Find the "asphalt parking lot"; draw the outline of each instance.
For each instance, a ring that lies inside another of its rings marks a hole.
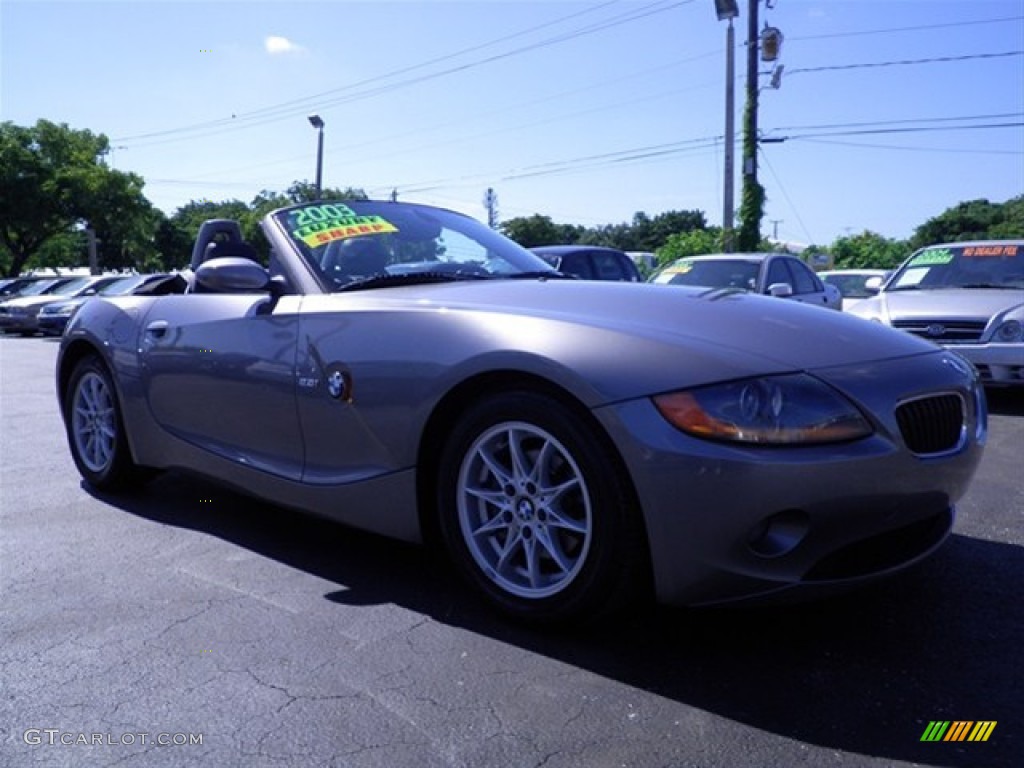
[[[783,607],[700,610],[656,609],[614,629],[571,633],[534,631],[504,622],[479,604],[421,549],[387,541],[249,499],[180,474],[166,473],[135,498],[99,497],[81,484],[67,449],[54,395],[55,340],[3,337],[0,344],[0,720],[4,727],[0,766],[260,766],[581,768],[717,766],[1012,766],[1024,752],[1022,663],[1024,560],[1024,393],[992,392],[989,446],[974,485],[962,502],[954,536],[933,559],[886,584],[825,602]],[[921,741],[932,721],[995,721],[987,742]]]

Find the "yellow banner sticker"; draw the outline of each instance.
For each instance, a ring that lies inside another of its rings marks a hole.
[[[336,220],[312,223],[297,230],[292,234],[311,248],[322,246],[334,241],[348,238],[397,232],[397,227],[379,216],[355,216]]]

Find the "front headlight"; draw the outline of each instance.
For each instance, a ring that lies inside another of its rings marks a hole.
[[[1007,343],[1019,342],[1024,340],[1024,329],[1021,322],[1012,319],[1007,320],[1000,324],[993,335],[993,339],[998,342]]]
[[[697,437],[735,442],[771,445],[816,444],[846,441],[863,437],[872,433],[871,427],[856,407],[830,387],[808,375],[796,374],[745,380],[655,396],[653,400],[662,416],[680,430]]]

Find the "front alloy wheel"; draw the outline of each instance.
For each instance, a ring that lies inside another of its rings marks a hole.
[[[439,522],[444,543],[457,568],[469,583],[512,617],[547,623],[596,618],[615,612],[635,597],[646,573],[646,541],[635,497],[609,442],[588,419],[551,397],[528,390],[493,395],[474,404],[464,413],[450,435],[441,458],[438,494]]]
[[[583,472],[564,446],[547,431],[525,421],[496,424],[478,438],[464,456],[458,480],[456,501],[461,532],[475,564],[500,588],[521,598],[536,599],[554,595],[571,585],[585,563],[594,533],[590,495]]]

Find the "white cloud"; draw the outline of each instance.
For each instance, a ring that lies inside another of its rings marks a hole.
[[[268,36],[265,40],[265,48],[268,53],[272,55],[285,54],[293,54],[303,52],[305,49],[301,46],[284,37],[278,36]]]

